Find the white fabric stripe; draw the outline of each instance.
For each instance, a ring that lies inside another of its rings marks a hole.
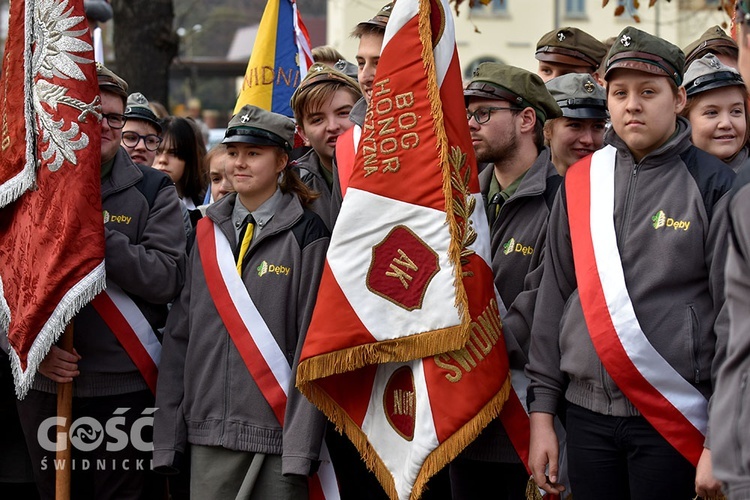
[[[385,33],[381,49],[381,56],[382,52],[391,40],[403,27],[406,24],[414,17],[418,15],[419,5],[419,1],[413,2],[396,2],[389,17],[386,27]]]
[[[327,500],[340,500],[340,494],[336,477],[332,464],[330,456],[325,440],[322,440],[319,458],[321,463],[317,473],[324,495]]]
[[[438,87],[442,86],[444,79],[446,75],[455,50],[456,50],[454,21],[450,9],[451,8],[447,0],[437,0],[442,4],[443,16],[445,20],[444,31],[434,50],[435,66]]]
[[[362,128],[358,125],[355,124],[353,128],[353,132],[352,136],[353,138],[353,147],[355,154],[356,154],[361,137],[362,133]]]
[[[652,346],[639,325],[626,285],[613,222],[614,204],[614,172],[616,149],[610,145],[593,154],[590,170],[591,195],[590,210],[591,232],[596,262],[604,294],[611,317],[618,336],[628,356],[642,375],[657,390],[699,430],[705,434],[707,425],[707,402],[703,395],[677,372]]]
[[[237,270],[232,250],[227,239],[216,224],[212,224],[214,232],[218,267],[233,303],[237,311],[272,373],[283,391],[287,397],[291,382],[291,369],[285,356],[253,302]]]
[[[120,287],[107,279],[107,286],[105,292],[115,305],[131,328],[146,351],[157,367],[159,366],[162,346],[155,334],[150,324],[141,311],[133,301]]]

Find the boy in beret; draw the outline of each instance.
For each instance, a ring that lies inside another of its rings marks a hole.
[[[101,96],[101,191],[104,223],[107,288],[74,317],[74,353],[53,346],[39,367],[39,372],[27,397],[17,405],[34,466],[35,478],[42,499],[55,499],[55,467],[50,467],[55,453],[42,448],[37,434],[44,420],[56,416],[57,383],[73,382],[73,419],[91,419],[107,430],[113,422],[122,434],[133,437],[142,430],[141,445],[135,440],[126,440],[126,446],[112,446],[107,440],[87,451],[74,445],[71,499],[163,499],[163,479],[149,470],[151,454],[145,446],[151,441],[151,426],[142,422],[154,412],[155,371],[161,346],[158,333],[165,323],[169,303],[177,296],[183,284],[186,263],[185,240],[176,190],[166,174],[134,163],[121,145],[121,131],[127,119],[123,114],[128,94],[126,82],[103,65],[97,64],[98,83]],[[142,360],[148,358],[145,370]]]
[[[531,421],[530,465],[537,485],[549,493],[560,493],[557,464],[558,445],[552,421],[563,398],[566,402],[567,454],[571,487],[575,499],[645,499],[711,497],[720,491],[711,473],[710,452],[705,446],[708,400],[712,393],[712,366],[723,335],[717,318],[724,301],[723,271],[726,256],[727,198],[734,174],[724,163],[691,145],[689,123],[678,115],[687,100],[682,83],[684,56],[678,46],[629,26],[621,32],[606,59],[607,100],[613,126],[605,135],[606,147],[570,167],[550,217],[543,275],[535,311],[527,373],[531,379],[528,398]]]
[[[606,45],[584,31],[573,27],[564,27],[547,32],[537,43],[535,57],[539,62],[537,72],[544,82],[567,73],[588,73],[592,75],[597,72],[601,61],[607,52]]]
[[[546,121],[544,129],[545,141],[551,148],[552,161],[560,175],[564,176],[568,168],[574,163],[601,148],[608,118],[605,89],[596,82],[594,77],[588,74],[570,73],[545,82],[548,90],[562,110],[562,117]]]
[[[158,149],[162,141],[162,127],[154,112],[150,109],[148,100],[142,93],[133,93],[128,96],[124,115],[127,119],[122,132],[122,144],[134,162],[148,166],[152,166]]]
[[[314,63],[292,96],[291,105],[297,124],[297,129],[307,145],[313,148],[294,162],[303,182],[321,195],[310,206],[324,221],[329,229],[333,227],[331,213],[331,192],[333,181],[333,155],[338,137],[355,125],[349,119],[349,115],[354,105],[362,96],[358,83],[337,70],[320,63]]]
[[[291,119],[247,104],[231,119],[223,142],[227,147],[227,173],[236,192],[228,194],[210,206],[196,228],[196,241],[190,256],[185,287],[170,312],[164,334],[164,346],[156,398],[159,409],[154,421],[154,467],[158,472],[175,473],[183,466],[182,457],[190,445],[191,498],[277,498],[307,500],[309,476],[316,472],[326,418],[294,387],[296,365],[312,312],[330,235],[319,216],[305,208],[314,197],[287,162],[295,131]]]
[[[750,367],[750,254],[750,169],[746,168],[738,175],[730,196],[729,209],[730,232],[726,271],[726,311],[729,323],[726,360],[720,367],[710,414],[712,460],[716,478],[722,481],[728,498],[735,499],[750,498],[750,436],[745,431],[750,424],[750,413],[744,410],[748,404],[747,378]],[[750,0],[741,0],[737,5],[735,22],[738,27],[739,69],[747,83],[750,76]]]
[[[685,68],[689,68],[692,63],[697,60],[708,54],[713,54],[724,64],[731,67],[736,68],[738,63],[738,48],[737,43],[719,26],[717,25],[710,28],[703,33],[701,37],[687,45],[684,49],[686,56]]]
[[[551,161],[549,149],[544,145],[543,130],[545,121],[560,116],[561,111],[540,77],[523,69],[503,64],[487,62],[479,65],[464,92],[470,131],[477,161],[490,164],[479,174],[480,187],[490,225],[492,268],[500,298],[504,334],[515,384],[528,360],[529,330],[537,289],[541,276],[548,216],[552,201],[561,181]],[[527,453],[514,448],[508,436],[519,429],[503,427],[502,415],[482,432],[450,466],[451,486],[454,499],[480,498],[491,488],[495,498],[510,499],[524,498],[529,477],[521,457]]]

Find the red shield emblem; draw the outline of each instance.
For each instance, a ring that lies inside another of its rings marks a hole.
[[[411,370],[407,365],[396,370],[391,376],[387,382],[383,396],[384,409],[388,421],[392,428],[402,437],[408,441],[412,441],[414,434],[416,415],[416,397],[413,374]]]

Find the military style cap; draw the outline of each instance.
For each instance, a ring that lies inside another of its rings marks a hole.
[[[713,54],[706,54],[705,56],[693,62],[688,68],[685,74],[685,82],[684,86],[688,97],[691,97],[702,92],[718,88],[729,86],[744,86],[743,79],[737,70],[724,64]]]
[[[607,79],[612,70],[619,68],[631,69],[671,78],[677,86],[681,86],[685,62],[685,56],[680,48],[663,39],[629,26],[620,33],[609,51],[606,61],[606,70],[604,78]]]
[[[324,83],[340,83],[352,89],[356,94],[361,95],[361,91],[357,82],[343,73],[322,63],[314,63],[309,69],[305,77],[293,94],[290,101],[291,108],[295,110],[297,100],[302,91],[312,86]]]
[[[708,29],[699,39],[694,41],[684,48],[684,52],[686,55],[686,61],[685,66],[689,67],[692,62],[702,57],[707,53],[710,53],[719,48],[723,48],[728,49],[736,55],[739,49],[737,43],[729,36],[725,32],[720,26],[716,25]]]
[[[98,86],[102,89],[106,89],[123,97],[123,99],[127,99],[128,95],[128,84],[121,78],[102,64],[97,62],[96,65],[98,82]]]
[[[362,22],[357,25],[357,27],[364,26],[371,26],[383,29],[384,30],[386,26],[388,21],[395,2],[391,2],[381,8],[377,14],[372,18],[367,21]]]
[[[160,134],[162,131],[162,127],[156,116],[150,108],[148,101],[144,95],[140,93],[133,93],[128,96],[124,115],[130,120],[142,120],[148,122],[154,126]]]
[[[562,110],[562,116],[571,118],[590,119],[607,119],[608,117],[605,89],[595,82],[589,74],[570,73],[549,80],[545,85],[550,93]]]
[[[252,105],[246,105],[230,119],[222,144],[237,143],[244,143],[257,145],[282,147],[287,151],[291,150],[294,138],[295,126],[292,120],[282,115],[268,111]]]
[[[565,27],[548,32],[538,41],[535,56],[537,60],[576,66],[590,66],[597,69],[607,52],[607,47],[601,42],[587,33],[577,28],[571,27]]]
[[[355,81],[358,81],[358,66],[344,59],[340,59],[334,63],[333,68],[349,77]]]
[[[474,97],[509,101],[513,108],[520,109],[531,107],[535,110],[537,117],[542,123],[549,119],[556,118],[562,115],[561,110],[539,76],[523,69],[501,63],[485,62],[477,67],[471,80],[464,91],[465,100]]]

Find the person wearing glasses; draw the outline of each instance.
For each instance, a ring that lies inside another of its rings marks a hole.
[[[133,93],[128,97],[124,114],[127,120],[122,130],[122,145],[128,153],[133,162],[152,167],[158,149],[162,142],[162,127],[154,112],[150,109],[149,102],[142,93]]]
[[[541,274],[541,258],[543,254],[549,208],[561,181],[552,162],[549,149],[544,146],[543,128],[546,120],[561,117],[561,110],[539,76],[519,68],[497,63],[484,63],[478,66],[464,92],[469,127],[477,162],[490,164],[480,172],[479,181],[490,226],[492,265],[496,287],[502,303],[500,307],[506,343],[515,387],[527,361],[529,341],[530,319]],[[497,494],[495,498],[508,499],[524,498],[529,475],[521,457],[528,456],[527,443],[511,443],[509,436],[519,435],[519,429],[513,426],[505,427],[502,413],[449,466],[453,499],[482,498],[489,487]]]
[[[149,167],[135,164],[121,145],[122,130],[127,121],[124,111],[127,97],[127,83],[104,66],[97,64],[98,83],[101,95],[101,190],[107,288],[94,301],[84,306],[73,320],[75,350],[71,353],[53,345],[42,362],[29,394],[17,406],[34,467],[33,471],[41,499],[55,498],[55,467],[49,467],[56,454],[38,438],[45,420],[56,416],[57,383],[73,382],[73,417],[98,422],[103,428],[114,415],[122,418],[117,428],[126,436],[141,434],[145,443],[151,442],[150,429],[137,422],[143,415],[150,415],[154,408],[155,372],[148,366],[158,365],[157,351],[161,350],[159,331],[165,324],[168,311],[167,304],[177,296],[183,285],[186,268],[185,234],[182,229],[179,202],[174,186],[167,176]],[[77,466],[73,470],[71,499],[164,499],[164,480],[148,470],[152,454],[136,442],[130,441],[114,450],[111,446],[73,447],[72,456]],[[141,355],[147,352],[148,361]]]

